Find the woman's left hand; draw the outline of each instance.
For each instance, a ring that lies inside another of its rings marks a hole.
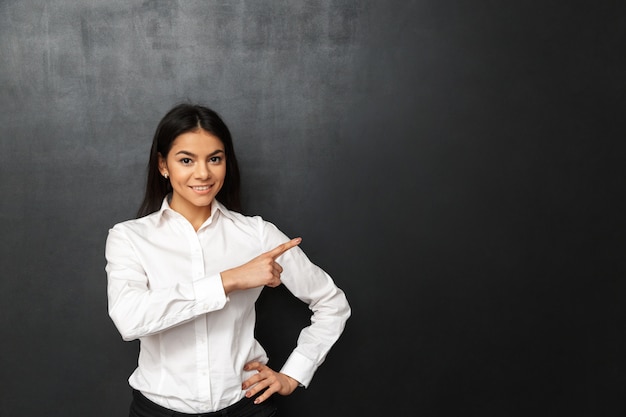
[[[255,404],[261,403],[275,393],[285,396],[291,394],[299,385],[298,381],[284,374],[277,372],[265,365],[256,361],[247,363],[244,367],[245,371],[257,370],[257,373],[242,383],[242,390],[248,390],[245,395],[249,398],[262,391],[265,390],[260,396],[255,399]]]

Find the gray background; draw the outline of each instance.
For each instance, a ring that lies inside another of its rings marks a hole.
[[[303,235],[303,249],[345,289],[354,313],[344,334],[308,388],[279,400],[284,416],[471,416],[622,416],[626,412],[625,263],[624,145],[626,98],[626,3],[614,1],[465,1],[457,0],[385,1],[138,1],[4,0],[0,2],[0,298],[0,416],[126,416],[131,394],[126,382],[136,363],[137,342],[123,343],[107,315],[103,250],[108,227],[134,216],[142,197],[150,139],[160,118],[175,103],[190,100],[216,108],[231,128],[242,170],[245,213],[262,215],[290,235]],[[279,368],[308,317],[307,308],[282,289],[265,290],[259,304],[259,336]]]

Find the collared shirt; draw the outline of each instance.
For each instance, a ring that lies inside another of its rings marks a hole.
[[[129,384],[154,402],[170,409],[186,413],[201,413],[219,410],[241,399],[245,395],[240,385],[257,371],[243,371],[244,364],[254,360],[268,363],[267,354],[254,337],[255,317],[255,303],[263,287],[225,294],[219,272],[238,266],[290,239],[270,223],[257,216],[249,217],[229,210],[214,199],[210,216],[197,232],[183,216],[170,208],[166,197],[159,211],[147,216],[117,224],[109,232],[106,245],[109,314],[124,340],[140,339],[138,366],[129,379]],[[313,313],[311,325],[301,331],[296,346],[281,370],[304,386],[308,385],[317,369],[343,331],[350,309],[344,294],[334,283],[330,276],[310,261],[299,247],[293,247],[276,260],[283,268],[280,281],[297,297],[308,304]]]

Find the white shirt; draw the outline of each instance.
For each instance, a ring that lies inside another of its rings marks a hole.
[[[245,395],[240,384],[257,371],[243,372],[243,366],[254,359],[267,364],[267,354],[254,337],[255,317],[255,303],[263,287],[225,294],[221,279],[220,272],[240,265],[290,239],[272,224],[257,216],[249,217],[229,210],[214,199],[210,218],[196,231],[184,217],[170,208],[166,197],[159,211],[147,216],[117,224],[109,232],[106,245],[109,314],[124,340],[140,339],[138,366],[129,379],[129,384],[154,402],[170,409],[186,413],[201,413],[219,410],[239,400]],[[301,331],[296,346],[281,370],[304,386],[309,384],[315,372],[343,331],[350,309],[344,294],[334,283],[330,276],[310,261],[299,247],[293,247],[276,260],[284,268],[280,281],[297,297],[308,304],[313,313],[311,325]]]

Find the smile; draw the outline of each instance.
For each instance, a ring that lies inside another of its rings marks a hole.
[[[196,191],[206,191],[210,189],[212,187],[208,186],[192,186],[191,188]]]

